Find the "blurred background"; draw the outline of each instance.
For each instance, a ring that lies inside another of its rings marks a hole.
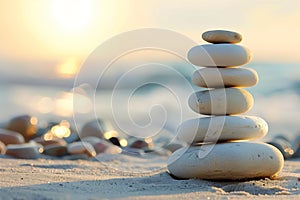
[[[126,122],[128,115],[121,112],[130,112],[130,120],[149,132],[153,129],[147,125],[153,123],[161,127],[161,120],[154,120],[158,116],[165,120],[164,127],[173,133],[181,121],[198,116],[187,107],[187,99],[191,90],[186,90],[178,80],[178,76],[171,73],[153,70],[143,71],[122,82],[122,87],[116,91],[115,87],[118,80],[139,63],[160,63],[172,67],[182,75],[187,82],[195,69],[181,59],[165,52],[144,50],[125,56],[113,65],[113,69],[103,84],[95,88],[87,84],[74,87],[74,80],[84,62],[95,48],[116,35],[135,29],[151,27],[171,30],[182,34],[200,44],[204,43],[200,36],[204,31],[212,29],[226,29],[236,31],[242,34],[244,39],[241,44],[246,46],[254,52],[252,62],[245,67],[255,68],[260,78],[259,84],[249,89],[255,99],[255,105],[247,114],[263,117],[270,124],[270,136],[280,133],[291,136],[299,133],[300,73],[300,58],[299,54],[300,38],[300,1],[296,0],[284,1],[280,0],[250,1],[226,0],[222,1],[212,0],[190,0],[186,1],[174,0],[161,1],[157,0],[148,1],[130,0],[14,0],[8,1],[0,0],[0,122],[4,123],[14,116],[24,114],[36,116],[40,122],[52,120],[56,121],[67,119],[72,123],[75,115],[78,127],[94,118],[101,118],[122,129],[124,128],[113,120],[116,116]],[[96,79],[95,74],[104,69],[100,61],[95,61],[94,66],[85,76],[86,80]],[[155,82],[166,79],[169,89],[156,84],[136,85],[139,79]],[[117,94],[118,104],[129,109],[112,111],[111,96]],[[126,94],[134,88],[134,94],[128,99],[121,97]],[[122,44],[116,44],[111,47],[111,51],[117,50]],[[93,93],[95,98],[91,99],[89,93]],[[76,95],[76,105],[74,106],[74,95]],[[138,130],[130,130],[138,135]]]

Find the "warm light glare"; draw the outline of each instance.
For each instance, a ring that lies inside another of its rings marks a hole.
[[[62,92],[56,100],[55,103],[56,110],[55,108],[55,114],[62,116],[66,116],[67,117],[72,115],[73,113],[73,94],[71,93],[66,92]]]
[[[37,125],[38,121],[39,120],[35,117],[31,117],[30,119],[30,123],[34,125]]]
[[[124,147],[126,147],[128,144],[127,140],[123,138],[121,140],[120,138],[120,142],[119,140],[121,146]]]
[[[67,30],[68,31],[75,31],[83,29],[87,27],[90,23],[92,19],[92,15],[93,7],[92,0],[52,0],[51,12],[56,23],[58,25],[63,29]]]
[[[62,63],[58,64],[56,68],[57,70],[58,75],[64,78],[69,78],[75,76],[78,71],[80,66],[80,62],[75,58],[69,58],[65,60]]]
[[[51,133],[52,131],[53,135],[59,138],[68,137],[70,136],[70,129],[68,127],[61,125],[55,125],[57,126],[53,126],[51,129]]]
[[[149,138],[145,138],[145,142],[148,143],[152,143],[152,138],[148,137]]]
[[[43,147],[39,147],[38,149],[39,153],[43,153],[44,151]]]
[[[37,103],[38,104],[34,106],[38,111],[45,114],[48,113],[52,112],[54,108],[54,103],[52,99],[48,97],[42,97],[38,99]]]
[[[43,137],[45,141],[48,141],[53,139],[53,134],[51,132],[47,132]]]
[[[103,134],[105,139],[110,139],[112,137],[118,137],[118,132],[113,130],[112,131],[108,131]]]

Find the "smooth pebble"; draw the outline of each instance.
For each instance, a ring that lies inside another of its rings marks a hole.
[[[46,155],[59,157],[64,156],[68,154],[67,146],[66,145],[56,144],[50,144],[52,145],[47,145],[44,149],[43,153]]]
[[[34,142],[30,142],[30,143],[8,145],[6,149],[6,155],[8,155],[16,158],[29,159],[36,159],[40,157],[42,152],[43,152],[43,146]]]
[[[29,141],[34,135],[37,131],[37,119],[38,118],[27,115],[21,115],[23,116],[18,116],[10,120],[6,127],[6,129],[14,131],[19,133],[22,134],[25,140],[25,141]]]
[[[276,177],[283,167],[284,161],[283,157],[279,150],[272,146],[264,143],[254,142],[231,142],[229,143],[223,143],[212,145],[193,146],[193,147],[180,149],[173,153],[169,159],[167,165],[168,171],[177,178],[189,178],[212,179],[229,179],[233,180],[255,178],[262,178],[267,177],[272,178]]]
[[[49,140],[42,137],[36,137],[38,138],[34,138],[33,141],[35,141],[35,142],[40,144],[44,146],[44,147],[49,145],[53,145],[53,144],[66,146],[67,145],[66,141],[60,138],[56,138],[50,139]]]
[[[258,139],[263,137],[267,134],[268,130],[268,124],[261,118],[253,116],[216,116],[212,117],[207,117],[192,119],[185,121],[178,127],[176,135],[177,139],[181,141],[189,143],[210,142],[222,141],[239,140],[251,140]]]
[[[112,144],[111,143],[97,137],[89,136],[84,138],[81,141],[87,142],[91,144],[94,148],[97,154],[102,153],[104,153],[106,150],[107,149],[111,146],[116,146]]]
[[[75,142],[68,145],[67,147],[68,153],[75,155],[76,154],[85,154],[91,157],[92,157],[96,156],[96,152],[94,148],[91,144],[87,142],[79,141],[80,142]]]
[[[212,31],[207,31],[202,34],[202,39],[210,43],[238,43],[242,41],[242,35],[236,32],[224,30],[210,30]]]
[[[6,150],[6,147],[4,143],[0,141],[0,154],[5,154]]]
[[[251,51],[247,48],[239,45],[231,44],[206,44],[204,45],[199,45],[194,47],[189,50],[188,55],[188,60],[193,64],[198,66],[207,67],[231,67],[244,65],[248,63],[251,59]]]
[[[17,132],[4,129],[0,129],[0,141],[2,141],[5,145],[12,144],[20,144],[25,142],[24,138],[21,134]]]
[[[191,109],[196,112],[201,114],[208,115],[223,115],[240,114],[248,111],[253,105],[254,100],[251,94],[247,91],[242,89],[234,88],[225,88],[223,89],[216,89],[197,92],[193,94],[189,97],[188,103]]]
[[[79,136],[81,139],[89,136],[95,136],[93,137],[103,138],[104,130],[102,126],[103,122],[100,120],[94,120],[96,121],[91,121],[85,124],[82,128],[79,134]]]
[[[240,68],[205,68],[197,70],[193,73],[192,80],[193,84],[194,84],[201,87],[210,88],[214,88],[235,87],[250,87],[256,85],[258,82],[258,75],[256,71],[252,69]]]

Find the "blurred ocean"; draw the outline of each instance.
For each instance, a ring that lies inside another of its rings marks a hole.
[[[47,121],[59,121],[63,119],[68,119],[72,124],[76,124],[79,129],[85,122],[99,118],[103,119],[113,127],[121,132],[134,135],[139,135],[145,137],[158,135],[165,131],[169,134],[173,134],[180,123],[187,119],[200,116],[190,110],[187,104],[188,96],[198,87],[194,87],[189,83],[193,69],[181,67],[175,67],[182,76],[180,81],[176,75],[158,74],[154,73],[133,76],[128,80],[124,79],[121,83],[123,87],[109,88],[95,90],[87,84],[73,88],[73,79],[65,83],[67,84],[59,84],[55,81],[46,83],[41,80],[13,81],[6,80],[1,82],[0,89],[0,122],[4,123],[12,117],[21,114],[28,114],[38,117],[40,123]],[[269,134],[267,138],[279,134],[283,134],[291,138],[296,134],[300,134],[300,64],[258,63],[254,63],[246,65],[258,71],[260,82],[254,87],[246,89],[254,96],[255,102],[254,106],[246,115],[252,115],[259,116],[265,119],[269,124]],[[145,82],[139,82],[142,78]],[[130,82],[126,88],[126,82]]]

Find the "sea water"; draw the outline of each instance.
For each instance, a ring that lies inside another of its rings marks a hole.
[[[90,87],[86,85],[74,88],[72,84],[62,85],[58,86],[54,84],[42,84],[34,83],[2,82],[0,86],[0,122],[3,124],[12,117],[17,115],[26,114],[37,116],[40,122],[51,121],[69,120],[79,131],[83,124],[89,121],[99,118],[105,121],[111,129],[115,129],[128,136],[149,137],[163,138],[165,134],[170,137],[175,134],[176,129],[181,122],[188,119],[205,116],[194,113],[188,106],[187,103],[188,96],[193,92],[202,89],[192,85],[190,79],[193,70],[181,67],[179,71],[182,75],[180,81],[177,76],[162,74],[155,74],[155,71],[148,76],[143,74],[143,79],[148,81],[143,82],[139,82],[140,76],[131,77],[127,82],[131,81],[131,85],[127,87],[95,88]],[[300,133],[300,64],[262,63],[254,63],[246,66],[253,68],[258,72],[260,80],[256,86],[246,89],[254,95],[255,102],[253,108],[245,114],[259,116],[265,119],[269,125],[269,133],[267,138],[280,134],[292,137]]]

